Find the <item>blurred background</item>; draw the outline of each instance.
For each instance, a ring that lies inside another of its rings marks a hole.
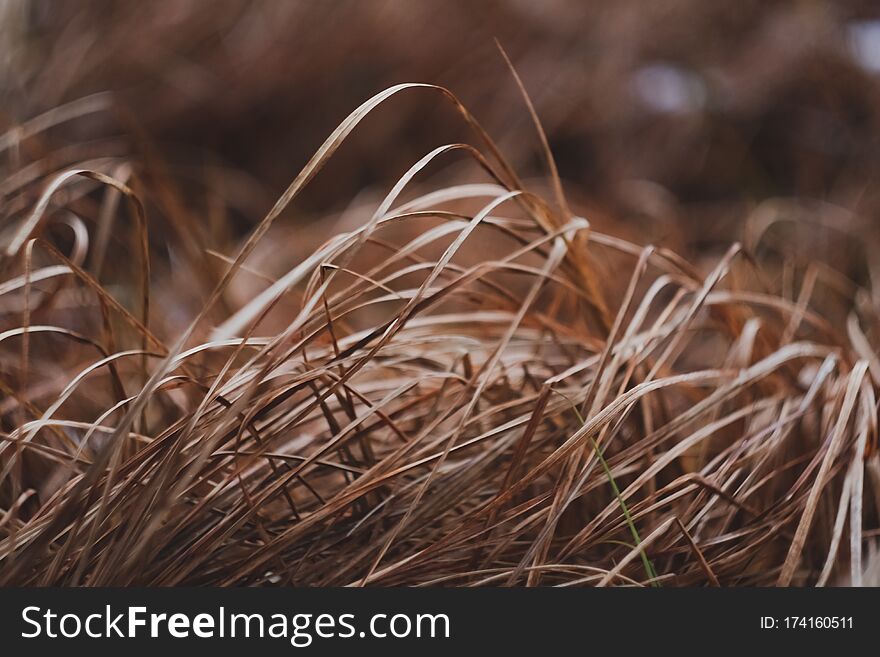
[[[437,83],[452,90],[500,143],[503,153],[526,179],[547,175],[525,106],[492,40],[497,37],[519,71],[546,129],[572,204],[601,229],[642,242],[665,244],[696,260],[742,238],[756,212],[792,215],[810,229],[781,235],[777,241],[830,260],[859,282],[872,273],[859,249],[872,241],[880,199],[875,183],[880,172],[880,10],[874,2],[750,1],[715,3],[691,0],[653,2],[560,0],[256,2],[172,0],[144,3],[85,0],[73,3],[3,0],[0,24],[0,127],[9,131],[36,116],[82,97],[99,111],[73,110],[77,117],[6,150],[1,194],[12,215],[33,203],[47,174],[83,160],[105,167],[122,159],[135,163],[143,185],[163,179],[164,199],[151,213],[151,227],[186,211],[205,227],[205,244],[240,237],[259,220],[331,130],[358,104],[391,84],[414,81]],[[298,227],[384,193],[411,164],[436,145],[473,138],[456,113],[431,95],[410,94],[390,102],[361,126],[291,211]],[[451,167],[435,174],[445,182],[460,175]]]

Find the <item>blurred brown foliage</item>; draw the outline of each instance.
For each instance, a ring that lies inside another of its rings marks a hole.
[[[247,173],[254,189],[240,221],[251,226],[322,140],[353,107],[378,90],[398,82],[425,81],[450,87],[500,141],[508,159],[526,173],[542,174],[535,141],[522,138],[529,119],[492,40],[496,36],[514,61],[535,103],[571,194],[597,216],[638,222],[644,239],[677,241],[680,248],[740,238],[744,215],[760,200],[778,196],[827,201],[871,219],[880,200],[872,188],[880,166],[877,138],[880,109],[877,10],[866,2],[765,2],[709,3],[692,0],[653,2],[492,1],[262,2],[219,1],[16,3],[7,8],[8,61],[2,98],[10,123],[90,93],[111,90],[128,106],[166,157],[178,167],[215,159]],[[416,100],[401,100],[361,130],[336,168],[354,191],[399,175],[408,165],[436,144],[465,136],[453,113]],[[317,180],[305,202],[321,208],[342,202],[335,175]]]

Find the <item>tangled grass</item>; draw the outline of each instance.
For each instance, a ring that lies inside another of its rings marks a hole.
[[[365,102],[331,135],[243,244],[224,254],[201,237],[212,219],[194,216],[170,191],[173,177],[156,159],[87,158],[87,143],[76,167],[52,174],[49,158],[21,167],[12,153],[62,123],[110,110],[106,97],[90,97],[32,120],[0,139],[11,165],[4,178],[0,347],[3,427],[0,439],[0,581],[5,585],[453,585],[861,585],[880,536],[880,463],[876,446],[879,363],[871,341],[877,327],[877,295],[802,253],[794,264],[766,244],[790,234],[778,205],[762,205],[738,243],[709,266],[599,231],[570,209],[545,142],[550,194],[528,190],[481,127],[449,91],[428,85],[398,85]],[[278,230],[276,222],[367,114],[400,93],[434,94],[454,106],[476,136],[475,143],[440,146],[412,166],[358,226],[320,239]],[[450,159],[476,163],[470,181],[430,188],[424,173]],[[266,274],[270,252],[288,259],[280,275]],[[175,217],[158,228],[149,220],[152,205]]]

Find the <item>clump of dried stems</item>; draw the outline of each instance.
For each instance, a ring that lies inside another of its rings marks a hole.
[[[199,239],[205,219],[168,192],[174,178],[157,158],[98,157],[50,174],[49,154],[35,165],[17,166],[16,154],[61,125],[109,111],[106,97],[93,97],[59,108],[7,132],[0,142],[11,165],[5,177],[0,300],[2,372],[0,454],[0,582],[5,585],[634,585],[647,586],[859,584],[878,538],[877,390],[880,365],[870,341],[877,327],[877,295],[802,254],[793,264],[767,245],[789,234],[778,206],[761,206],[743,237],[707,269],[674,254],[597,231],[567,203],[545,140],[551,194],[529,191],[487,135],[449,91],[428,85],[399,85],[372,97],[341,123],[245,241],[226,254]],[[357,225],[323,237],[314,248],[276,223],[364,117],[394,96],[429,93],[454,106],[476,136],[472,143],[440,146],[415,163]],[[430,171],[455,159],[475,163],[470,182],[430,187]],[[271,247],[288,260],[278,276],[264,272]],[[155,209],[169,220],[156,228]]]

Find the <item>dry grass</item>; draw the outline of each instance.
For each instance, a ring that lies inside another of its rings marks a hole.
[[[877,213],[877,81],[847,54],[847,26],[867,16],[856,4],[747,3],[735,10],[707,3],[559,3],[538,17],[527,3],[421,3],[339,4],[222,2],[206,13],[200,3],[175,0],[160,11],[131,3],[84,2],[64,8],[8,1],[0,30],[4,133],[0,134],[0,585],[563,585],[718,586],[880,584],[880,457],[876,416],[880,375],[880,246],[869,218]],[[659,60],[699,78],[714,97],[683,112],[659,113],[634,101],[630,81]],[[302,162],[339,113],[400,77],[450,81],[500,133],[496,144],[452,92],[433,85],[394,85],[362,105],[338,126],[281,196],[291,161]],[[534,107],[518,77],[502,80],[490,36],[500,34],[527,81],[539,81]],[[569,180],[563,189],[550,146]]]
[[[527,190],[477,123],[447,90],[425,85],[400,85],[379,94],[356,110],[332,134],[242,246],[227,255],[199,240],[201,221],[174,201],[173,182],[156,162],[97,161],[51,176],[40,166],[12,168],[6,177],[2,293],[2,442],[0,446],[0,579],[6,585],[363,585],[774,585],[861,582],[863,560],[877,542],[880,489],[876,413],[880,366],[868,336],[877,332],[876,295],[816,262],[786,259],[768,245],[792,235],[778,206],[763,205],[749,224],[744,247],[736,244],[703,273],[673,253],[601,233],[570,211],[556,176],[551,176],[552,201]],[[362,223],[319,244],[273,225],[365,116],[401,93],[426,94],[454,106],[475,134],[474,144],[438,147],[412,166]],[[6,154],[43,138],[44,130],[110,108],[100,97],[59,108],[1,138]],[[439,161],[473,161],[469,183],[432,189],[423,182]],[[175,218],[156,243],[145,208],[156,204]],[[278,276],[261,271],[281,257],[289,264]],[[35,203],[19,189],[43,187]]]

